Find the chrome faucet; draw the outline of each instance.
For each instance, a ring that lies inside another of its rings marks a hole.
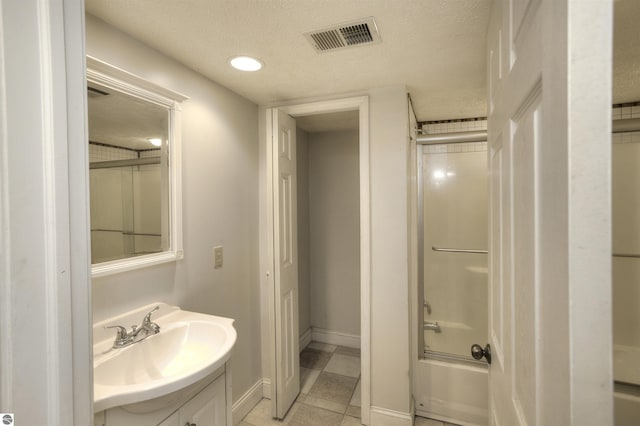
[[[117,349],[126,347],[143,340],[152,335],[160,333],[160,326],[151,321],[151,315],[160,308],[157,305],[155,308],[146,314],[140,326],[133,325],[131,331],[127,331],[125,327],[119,325],[105,326],[105,328],[117,328],[115,339],[112,348]]]

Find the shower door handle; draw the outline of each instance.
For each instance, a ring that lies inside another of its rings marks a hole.
[[[479,360],[483,358],[483,356],[486,360],[488,364],[491,364],[491,348],[489,344],[488,344],[483,348],[479,345],[474,343],[471,347],[471,354],[474,359]]]

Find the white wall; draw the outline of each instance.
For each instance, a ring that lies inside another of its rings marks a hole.
[[[182,126],[183,160],[183,233],[185,258],[181,261],[119,274],[93,280],[94,322],[156,300],[178,305],[185,309],[234,318],[238,337],[233,356],[233,397],[235,401],[261,378],[261,360],[258,270],[258,109],[256,105],[98,20],[90,16],[87,20],[87,54],[186,95],[190,98],[183,103]],[[213,270],[212,248],[218,245],[224,246],[224,268]]]
[[[358,130],[350,131],[309,133],[308,145],[308,168],[310,280],[310,323],[312,327],[360,336],[360,246],[359,155]]]
[[[370,90],[370,140],[371,188],[371,338],[371,391],[372,419],[374,425],[377,418],[376,409],[380,408],[406,414],[411,411],[410,366],[409,280],[408,223],[408,171],[409,144],[407,104],[407,92],[403,86]]]

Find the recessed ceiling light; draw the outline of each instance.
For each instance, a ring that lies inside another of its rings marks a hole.
[[[162,142],[163,141],[159,138],[149,138],[148,141],[155,146],[160,147]]]
[[[257,59],[251,57],[243,56],[236,56],[238,57],[231,58],[229,62],[235,68],[242,71],[256,71],[260,70],[263,66],[262,62]]]

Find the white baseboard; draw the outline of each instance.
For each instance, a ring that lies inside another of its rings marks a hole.
[[[263,378],[262,381],[262,397],[267,399],[271,399],[271,380],[267,378]]]
[[[313,327],[311,329],[311,340],[323,343],[356,348],[361,348],[360,337],[361,336],[352,334]]]
[[[263,396],[264,379],[260,379],[237,401],[232,405],[232,414],[233,424],[236,425],[259,403]]]
[[[311,328],[309,328],[300,336],[299,341],[299,348],[300,352],[305,349],[312,340],[312,332]]]
[[[414,416],[410,413],[399,412],[380,407],[371,406],[370,413],[370,426],[413,426]]]

